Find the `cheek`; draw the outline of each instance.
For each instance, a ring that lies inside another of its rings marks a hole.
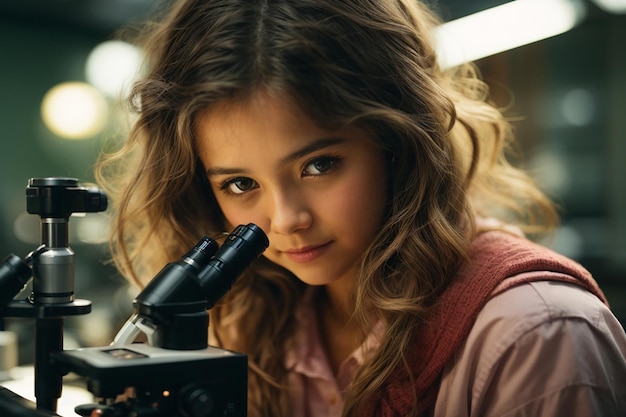
[[[328,214],[343,222],[367,231],[369,235],[380,228],[383,219],[386,201],[386,184],[382,183],[379,179],[367,182],[359,181],[348,184],[336,193],[335,198],[328,198],[327,201],[332,202],[326,210]]]

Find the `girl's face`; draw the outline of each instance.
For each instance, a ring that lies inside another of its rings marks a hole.
[[[355,265],[378,231],[383,221],[387,192],[386,162],[384,152],[369,142],[367,133],[354,127],[332,132],[320,128],[287,100],[281,100],[261,93],[247,103],[214,107],[200,118],[196,132],[199,155],[218,203],[230,228],[240,224],[255,223],[267,233],[270,245],[263,255],[288,270],[310,286],[353,282]]]

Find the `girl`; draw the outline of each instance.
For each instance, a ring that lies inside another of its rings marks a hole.
[[[124,147],[102,158],[98,180],[114,203],[112,251],[120,271],[141,287],[167,262],[179,259],[203,234],[216,235],[239,224],[256,223],[269,235],[270,247],[211,312],[211,344],[249,355],[249,414],[253,416],[611,416],[626,415],[626,336],[590,275],[579,265],[527,240],[551,229],[557,220],[553,206],[524,173],[510,165],[505,158],[512,131],[500,112],[485,102],[487,91],[469,64],[447,72],[439,68],[430,33],[439,20],[422,4],[411,0],[182,0],[146,33],[147,75],[135,87],[130,100],[139,116]]]

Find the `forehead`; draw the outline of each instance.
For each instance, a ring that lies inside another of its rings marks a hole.
[[[260,134],[265,131],[281,129],[285,131],[288,127],[296,125],[311,126],[315,125],[312,120],[301,111],[288,96],[259,92],[244,99],[232,100],[223,100],[212,105],[204,111],[200,113],[196,121],[195,130],[199,139],[205,139],[209,137],[226,135],[231,136],[236,133],[244,133],[248,130],[255,129]]]
[[[200,114],[198,120],[200,123],[205,122],[231,122],[233,118],[239,119],[243,118],[257,122],[268,121],[269,116],[278,117],[282,119],[297,119],[306,118],[305,114],[288,95],[261,91],[245,97],[230,100],[226,99],[214,103]]]
[[[255,152],[272,153],[276,155],[289,152],[295,148],[315,139],[336,135],[339,131],[330,131],[320,126],[286,95],[282,95],[262,92],[254,95],[245,100],[219,102],[199,114],[195,127],[196,146],[204,163],[215,163],[214,159],[226,156],[235,158]]]

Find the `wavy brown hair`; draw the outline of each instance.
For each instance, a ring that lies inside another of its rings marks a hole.
[[[134,87],[129,101],[138,117],[124,146],[102,154],[97,173],[99,183],[111,197],[113,216],[112,255],[120,271],[141,287],[167,262],[177,259],[204,234],[215,235],[224,230],[223,218],[196,154],[194,127],[198,116],[218,102],[244,100],[263,89],[286,95],[321,126],[333,129],[355,124],[373,133],[377,144],[390,156],[388,216],[378,235],[362,259],[356,285],[354,317],[366,328],[379,319],[387,325],[381,347],[359,370],[346,397],[345,416],[355,415],[395,368],[403,365],[414,329],[466,259],[469,244],[476,232],[475,216],[495,217],[534,233],[553,226],[557,217],[552,205],[525,173],[507,162],[506,155],[511,143],[511,127],[499,110],[487,103],[488,91],[471,64],[444,71],[439,66],[431,34],[439,21],[423,4],[409,0],[186,0],[176,2],[171,10],[156,23],[148,25],[141,43],[146,52],[147,74]],[[305,286],[285,270],[260,257],[210,314],[214,343],[249,354],[249,415],[290,416],[289,395],[283,359],[294,331],[291,318]]]

